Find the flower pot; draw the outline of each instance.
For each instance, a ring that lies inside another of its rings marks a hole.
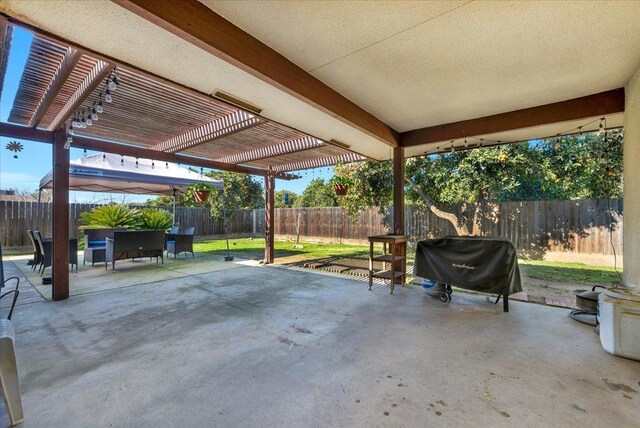
[[[205,203],[209,198],[210,194],[210,190],[206,190],[198,191],[194,190],[193,193],[194,197],[198,203]]]
[[[345,196],[347,193],[348,188],[345,186],[340,184],[336,184],[334,187],[335,192],[337,196]]]

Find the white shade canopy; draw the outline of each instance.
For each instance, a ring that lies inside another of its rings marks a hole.
[[[203,175],[173,163],[168,163],[112,154],[98,154],[70,161],[69,174],[69,190],[96,192],[136,194],[162,194],[171,195],[175,192],[183,192],[188,185],[195,183],[206,183],[217,189],[222,189],[223,184],[222,180],[215,180]],[[50,171],[40,180],[40,189],[52,188],[52,171]]]

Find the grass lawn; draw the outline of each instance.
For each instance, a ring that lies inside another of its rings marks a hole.
[[[298,255],[307,259],[313,259],[324,258],[333,256],[354,255],[359,255],[368,256],[369,246],[357,245],[316,243],[302,242],[302,248],[294,248],[295,242],[276,240],[275,243],[276,262],[278,258]],[[240,239],[229,239],[230,252],[249,254],[253,253],[260,255],[264,254],[264,247],[265,243],[263,238],[255,239],[242,238]],[[210,240],[206,241],[194,242],[194,251],[201,252],[226,253],[226,240]]]
[[[591,265],[580,263],[553,262],[540,260],[519,260],[520,269],[523,276],[548,281],[558,281],[571,283],[586,282],[602,284],[608,284],[621,281],[612,267]],[[336,256],[354,255],[367,257],[369,248],[365,245],[357,245],[302,242],[303,248],[295,249],[294,242],[276,240],[275,245],[276,259],[293,256],[299,256],[301,260],[306,259],[310,260]],[[230,239],[230,249],[232,253],[253,254],[258,258],[262,257],[264,246],[264,239]],[[210,252],[224,254],[226,250],[226,243],[223,239],[194,242],[194,251],[199,252]],[[412,262],[413,255],[409,254],[409,262]]]
[[[613,268],[608,266],[587,265],[582,263],[554,262],[539,260],[519,260],[521,274],[529,277],[544,280],[568,282],[588,282],[602,284],[602,285],[620,282],[620,278]],[[619,267],[618,271],[622,275],[622,271]]]

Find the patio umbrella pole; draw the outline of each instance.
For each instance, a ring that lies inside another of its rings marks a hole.
[[[233,261],[234,257],[230,255],[229,241],[228,234],[227,214],[226,203],[226,193],[224,193],[223,200],[223,205],[224,223],[224,227],[226,240],[227,252],[227,256],[225,256],[224,260],[227,261]]]
[[[172,188],[173,194],[173,226],[176,226],[175,216],[176,212],[176,189],[174,188]]]

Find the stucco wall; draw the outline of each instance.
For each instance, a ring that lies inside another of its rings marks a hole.
[[[640,69],[638,69],[625,88],[626,104],[624,118],[624,204],[625,208],[624,231],[624,278],[626,286],[634,286],[640,289]]]

